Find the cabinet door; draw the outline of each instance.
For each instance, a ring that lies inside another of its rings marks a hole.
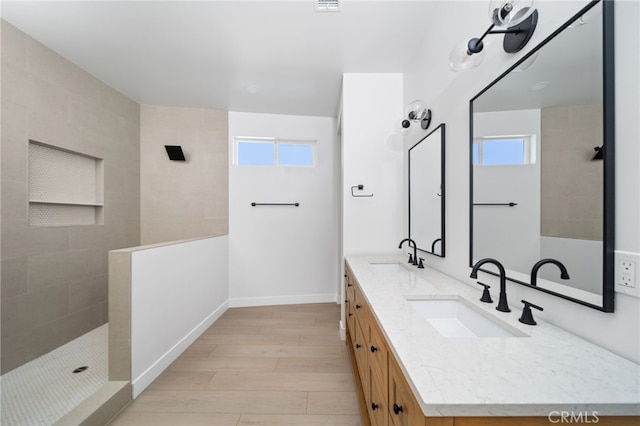
[[[380,383],[379,376],[375,370],[369,367],[370,400],[368,402],[368,408],[371,424],[375,426],[388,426],[388,418],[389,414],[387,402],[388,399],[386,386]]]
[[[368,348],[369,364],[375,369],[381,380],[380,380],[386,390],[388,378],[388,351],[386,341],[383,336],[371,311],[369,311],[370,315],[369,324]]]
[[[358,320],[355,323],[355,333],[353,343],[353,347],[355,355],[358,372],[360,376],[362,388],[364,394],[365,404],[368,404],[370,400],[369,371],[367,360],[367,347],[365,341],[364,334]]]
[[[419,405],[415,399],[411,390],[405,379],[403,374],[393,357],[389,358],[389,382],[388,401],[390,416],[394,426],[408,426],[425,425],[425,418]]]
[[[368,316],[368,307],[363,295],[357,283],[354,283],[354,316],[360,323],[363,327],[363,330],[369,319]]]
[[[355,305],[354,307],[355,299],[355,292],[353,286],[346,288],[345,317],[346,315],[346,326],[349,333],[353,336],[355,332]]]

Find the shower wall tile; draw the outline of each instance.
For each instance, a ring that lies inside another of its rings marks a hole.
[[[109,252],[109,271],[108,275],[109,285],[109,316],[111,320],[109,326],[109,353],[110,357],[109,368],[109,380],[131,380],[131,273],[132,265],[130,252],[126,250]]]
[[[541,233],[546,236],[601,241],[602,237],[603,187],[603,161],[592,161],[594,153],[593,147],[601,145],[602,135],[602,105],[580,105],[568,107],[553,107],[543,108],[541,114],[541,141],[543,148],[541,162]]]
[[[3,73],[5,65],[12,65],[20,68],[21,72],[26,72],[27,66],[27,54],[28,36],[22,32],[16,31],[12,28],[3,28],[0,31],[2,32],[1,36],[2,42],[2,53],[1,62],[3,69]]]
[[[21,258],[2,260],[0,284],[1,285],[0,294],[7,298],[17,296],[27,292],[27,281],[26,277],[27,265],[26,258]]]
[[[69,341],[94,329],[101,325],[98,310],[92,307],[77,311],[43,324],[35,328],[33,334],[35,341],[33,342],[34,348],[37,352],[46,353],[60,346],[59,341]]]
[[[3,108],[2,115],[2,127],[1,131],[2,143],[0,147],[1,151],[1,166],[3,179],[21,182],[26,182],[26,171],[28,162],[27,153],[27,147],[19,142],[27,138],[27,107],[14,103],[5,103],[4,97],[6,92],[3,87],[3,105],[11,105],[7,110]],[[1,72],[6,73],[5,68]]]
[[[68,286],[68,301],[69,305],[68,308],[69,312],[79,311],[83,309],[98,305],[103,301],[107,300],[108,296],[107,281],[107,277],[103,274],[102,276],[92,277],[85,280],[73,282]]]
[[[67,283],[71,260],[65,251],[56,251],[27,257],[27,280],[29,291],[36,291],[46,287],[58,285],[66,285]]]
[[[6,22],[0,20],[2,77],[1,122],[2,147],[1,192],[2,271],[1,316],[2,347],[0,373],[4,373],[65,343],[106,322],[108,317],[107,262],[108,250],[140,245],[140,109],[139,105]],[[30,139],[103,159],[104,175],[104,225],[61,227],[28,226],[28,143]]]
[[[140,176],[141,210],[141,244],[150,244],[213,235],[224,235],[228,233],[228,111],[159,107],[143,105],[141,109],[140,140],[141,159]],[[164,145],[181,145],[186,157],[184,162],[168,160]]]

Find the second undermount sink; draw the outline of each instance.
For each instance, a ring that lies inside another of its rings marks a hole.
[[[409,305],[438,331],[442,336],[449,338],[487,338],[496,337],[500,338],[515,337],[526,337],[527,335],[517,329],[485,312],[462,298],[448,298],[444,299],[430,299],[408,300]]]
[[[410,272],[409,270],[399,263],[371,263],[369,264],[376,273],[389,274],[397,273],[402,272]]]

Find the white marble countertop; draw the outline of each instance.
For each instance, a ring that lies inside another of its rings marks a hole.
[[[530,326],[520,323],[521,301],[510,300],[511,313],[496,312],[499,288],[491,287],[494,304],[480,303],[481,291],[430,268],[420,270],[407,264],[405,256],[347,256],[347,261],[384,333],[426,416],[547,416],[553,412],[567,411],[576,415],[591,416],[620,415],[640,415],[640,366],[557,327],[536,318],[538,325]],[[492,338],[445,338],[408,304],[407,298],[462,298],[493,317],[524,333],[526,337]],[[407,272],[385,272],[374,269],[370,263],[399,263],[407,268]]]

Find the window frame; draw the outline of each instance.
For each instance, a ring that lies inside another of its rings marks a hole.
[[[519,166],[532,165],[537,163],[537,150],[536,137],[535,133],[530,135],[511,135],[489,136],[474,138],[471,148],[473,154],[474,145],[478,147],[478,163],[472,163],[473,166],[486,166],[490,167],[501,166]],[[483,144],[486,142],[509,141],[517,141],[523,140],[523,162],[515,164],[484,164],[484,156]]]
[[[234,148],[233,165],[244,167],[276,167],[311,168],[315,168],[317,165],[317,140],[311,140],[285,139],[270,137],[244,137],[236,136],[234,139]],[[239,144],[243,142],[272,144],[274,148],[274,161],[272,165],[240,164],[238,156],[239,152]],[[311,164],[304,164],[300,165],[290,164],[280,164],[280,145],[310,146],[312,150],[311,157]]]

